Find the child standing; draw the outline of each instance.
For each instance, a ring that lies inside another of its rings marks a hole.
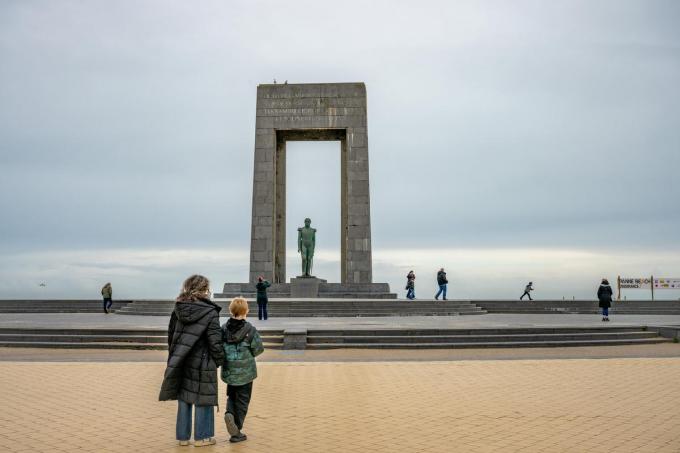
[[[255,327],[245,320],[249,311],[246,299],[238,297],[232,300],[229,307],[231,317],[222,327],[224,345],[225,359],[221,376],[222,380],[227,383],[227,407],[225,415],[225,422],[232,443],[244,441],[248,438],[241,430],[247,413],[252,391],[253,380],[257,377],[257,373],[255,357],[261,354],[264,349],[262,341]]]

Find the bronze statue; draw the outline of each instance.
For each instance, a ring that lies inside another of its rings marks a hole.
[[[313,259],[315,244],[315,237],[316,229],[310,227],[311,219],[306,218],[304,222],[306,226],[298,228],[298,252],[301,253],[302,261],[302,277],[312,277],[311,273],[313,265]]]

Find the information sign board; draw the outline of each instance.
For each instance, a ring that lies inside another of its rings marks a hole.
[[[640,278],[626,278],[620,277],[620,289],[652,289],[652,280],[650,277]]]

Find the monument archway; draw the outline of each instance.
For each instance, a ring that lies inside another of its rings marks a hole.
[[[261,274],[274,283],[285,283],[286,269],[286,142],[291,141],[330,140],[341,142],[341,164],[341,283],[349,284],[372,283],[372,269],[366,99],[366,91],[364,83],[342,83],[338,84],[267,84],[258,86],[256,124],[250,263],[250,282],[254,282]]]

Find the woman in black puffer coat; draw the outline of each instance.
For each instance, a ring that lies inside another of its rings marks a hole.
[[[195,404],[195,447],[215,444],[213,407],[218,405],[217,376],[217,367],[221,366],[224,360],[224,355],[219,317],[220,307],[209,300],[210,290],[208,278],[198,275],[192,275],[184,283],[182,292],[178,298],[171,316],[168,331],[168,340],[169,352],[167,366],[159,396],[159,401],[178,400],[178,409],[176,435],[180,445],[187,446],[191,435],[192,408]]]
[[[602,309],[602,314],[603,316],[602,321],[609,321],[608,312],[611,305],[613,292],[611,287],[607,279],[602,279],[601,285],[598,289],[597,296],[599,301],[599,305]]]

